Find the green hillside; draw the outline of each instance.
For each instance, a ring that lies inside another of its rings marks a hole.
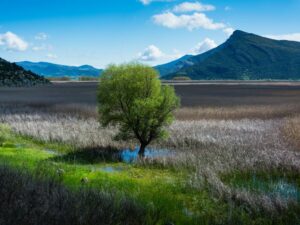
[[[24,70],[23,68],[19,66],[14,63],[11,63],[5,60],[0,58],[0,86],[32,86],[40,84],[46,84],[50,82],[46,79],[33,73],[34,72]]]
[[[210,80],[217,79],[249,80],[272,79],[276,79],[293,80],[300,79],[300,43],[291,41],[277,41],[241,31],[235,31],[233,35],[223,44],[216,48],[203,54],[189,58],[189,61],[194,63],[190,66],[186,66],[175,72],[169,74],[164,77],[166,79],[171,79],[175,77],[184,75],[189,77],[192,79],[206,79]]]

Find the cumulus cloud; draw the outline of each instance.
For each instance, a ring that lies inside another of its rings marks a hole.
[[[59,57],[57,55],[50,53],[46,55],[49,59],[56,59]]]
[[[32,47],[32,50],[35,51],[43,51],[48,50],[49,51],[53,49],[54,48],[50,45],[42,44],[41,45],[37,45]]]
[[[274,35],[266,35],[266,37],[277,40],[283,40],[296,41],[300,42],[300,33],[292,33],[290,34]]]
[[[184,14],[182,15],[175,15],[174,13],[170,12],[165,12],[165,13],[154,15],[153,18],[154,22],[158,25],[164,26],[165,27],[174,29],[179,28],[187,28],[188,30],[192,30],[202,28],[210,30],[214,30],[221,29],[227,27],[222,23],[215,23],[212,19],[208,18],[205,14],[201,13],[195,13],[191,15]]]
[[[236,29],[234,29],[230,27],[226,27],[228,28],[224,28],[223,31],[227,36],[231,36],[235,30]]]
[[[48,39],[48,35],[45,33],[40,33],[36,35],[35,38],[37,40],[44,40]]]
[[[23,51],[27,50],[28,46],[28,43],[21,38],[15,34],[11,32],[7,32],[3,34],[0,34],[0,46],[4,46],[6,48],[4,49],[15,51]]]
[[[180,13],[188,12],[199,11],[197,12],[206,11],[212,11],[216,9],[215,6],[211,5],[206,5],[199,2],[184,2],[180,4],[175,6],[173,9],[173,12]]]
[[[138,0],[144,5],[148,5],[153,2],[170,2],[174,0]]]
[[[150,45],[142,52],[138,54],[138,60],[141,61],[155,61],[164,57],[165,55],[159,48],[154,45]]]
[[[215,41],[209,38],[205,38],[202,42],[198,43],[191,51],[191,54],[196,55],[203,53],[216,47],[217,47],[217,45]]]

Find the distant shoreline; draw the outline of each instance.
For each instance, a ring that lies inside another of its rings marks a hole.
[[[269,81],[263,80],[254,80],[250,81],[236,80],[212,80],[214,81],[206,80],[188,80],[184,81],[176,80],[162,80],[163,85],[164,84],[177,85],[270,85],[291,86],[300,86],[300,81],[280,80]],[[77,83],[96,83],[99,81],[78,81],[72,80],[74,81],[52,81],[50,82],[56,84]]]

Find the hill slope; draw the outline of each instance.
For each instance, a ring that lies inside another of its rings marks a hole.
[[[223,44],[218,47],[203,54],[192,57],[188,59],[192,65],[187,65],[175,72],[171,72],[163,78],[167,79],[171,79],[176,76],[183,75],[190,77],[192,79],[226,79],[241,80],[249,79],[253,80],[268,79],[300,79],[300,43],[291,41],[277,41],[241,31],[235,31],[231,37]]]
[[[72,66],[67,66],[44,62],[36,62],[38,63],[32,62],[25,61],[21,62],[18,62],[17,64],[27,70],[29,70],[42,76],[49,77],[59,77],[68,76],[73,77],[86,76],[90,76],[95,77],[99,76],[102,71],[102,70],[93,67],[88,65],[78,66],[80,67]]]
[[[31,86],[41,84],[46,84],[50,82],[48,80],[29,71],[24,70],[23,68],[19,66],[14,63],[11,63],[5,60],[0,58],[0,86]]]
[[[190,58],[194,56],[191,55],[186,55],[174,61],[161,65],[155,66],[154,68],[159,72],[161,77],[162,77],[168,74],[177,72],[179,70],[185,66],[193,65],[193,62],[189,61]]]

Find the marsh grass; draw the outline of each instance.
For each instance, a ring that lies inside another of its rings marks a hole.
[[[282,130],[284,136],[291,145],[296,149],[294,150],[300,151],[300,116],[298,115],[299,116],[290,117],[286,119]]]
[[[90,189],[80,189],[79,191],[73,192],[63,186],[50,178],[46,179],[47,175],[45,173],[43,179],[34,177],[30,174],[26,172],[10,168],[6,166],[0,166],[0,193],[1,197],[0,208],[0,224],[6,225],[25,224],[29,225],[52,224],[62,225],[69,224],[75,225],[90,224],[100,224],[98,225],[117,224],[137,225],[146,224],[156,224],[155,220],[149,223],[145,222],[150,221],[146,208],[142,205],[124,196],[117,196],[110,192]]]
[[[245,105],[222,107],[196,107],[182,108],[177,111],[175,115],[177,120],[193,120],[210,119],[229,120],[252,119],[266,119],[283,118],[289,116],[295,115],[300,113],[300,106],[292,104],[279,104],[277,105]]]
[[[232,214],[239,212],[249,216],[267,219],[266,215],[272,215],[273,222],[277,219],[284,221],[277,221],[276,224],[289,224],[287,218],[283,215],[288,215],[288,211],[292,214],[299,210],[299,204],[288,199],[284,199],[262,193],[258,195],[247,189],[239,189],[222,180],[222,176],[243,171],[253,174],[260,172],[273,174],[275,170],[284,173],[300,173],[300,152],[293,151],[288,140],[298,140],[296,124],[294,120],[284,118],[295,114],[299,110],[292,107],[282,107],[278,109],[272,107],[268,109],[255,106],[243,109],[183,109],[177,113],[177,119],[169,129],[170,135],[168,139],[154,143],[151,147],[156,148],[167,148],[176,152],[170,156],[157,159],[147,159],[139,160],[135,166],[145,169],[150,168],[164,170],[171,170],[178,173],[184,171],[188,174],[184,184],[190,192],[207,192],[212,199],[225,202],[227,206],[233,207],[228,220],[230,225],[233,220],[240,221],[241,217]],[[105,129],[99,126],[97,119],[93,113],[87,113],[82,109],[78,110],[72,114],[72,109],[64,109],[56,108],[52,111],[47,108],[29,107],[22,108],[14,107],[13,109],[1,108],[0,121],[9,125],[16,133],[50,144],[54,142],[72,146],[63,160],[86,164],[105,161],[110,162],[116,159],[110,159],[110,151],[114,152],[135,144],[136,143],[116,142],[113,137],[116,133],[116,128],[110,127]],[[283,130],[289,134],[283,137]],[[252,224],[250,219],[247,224]]]

